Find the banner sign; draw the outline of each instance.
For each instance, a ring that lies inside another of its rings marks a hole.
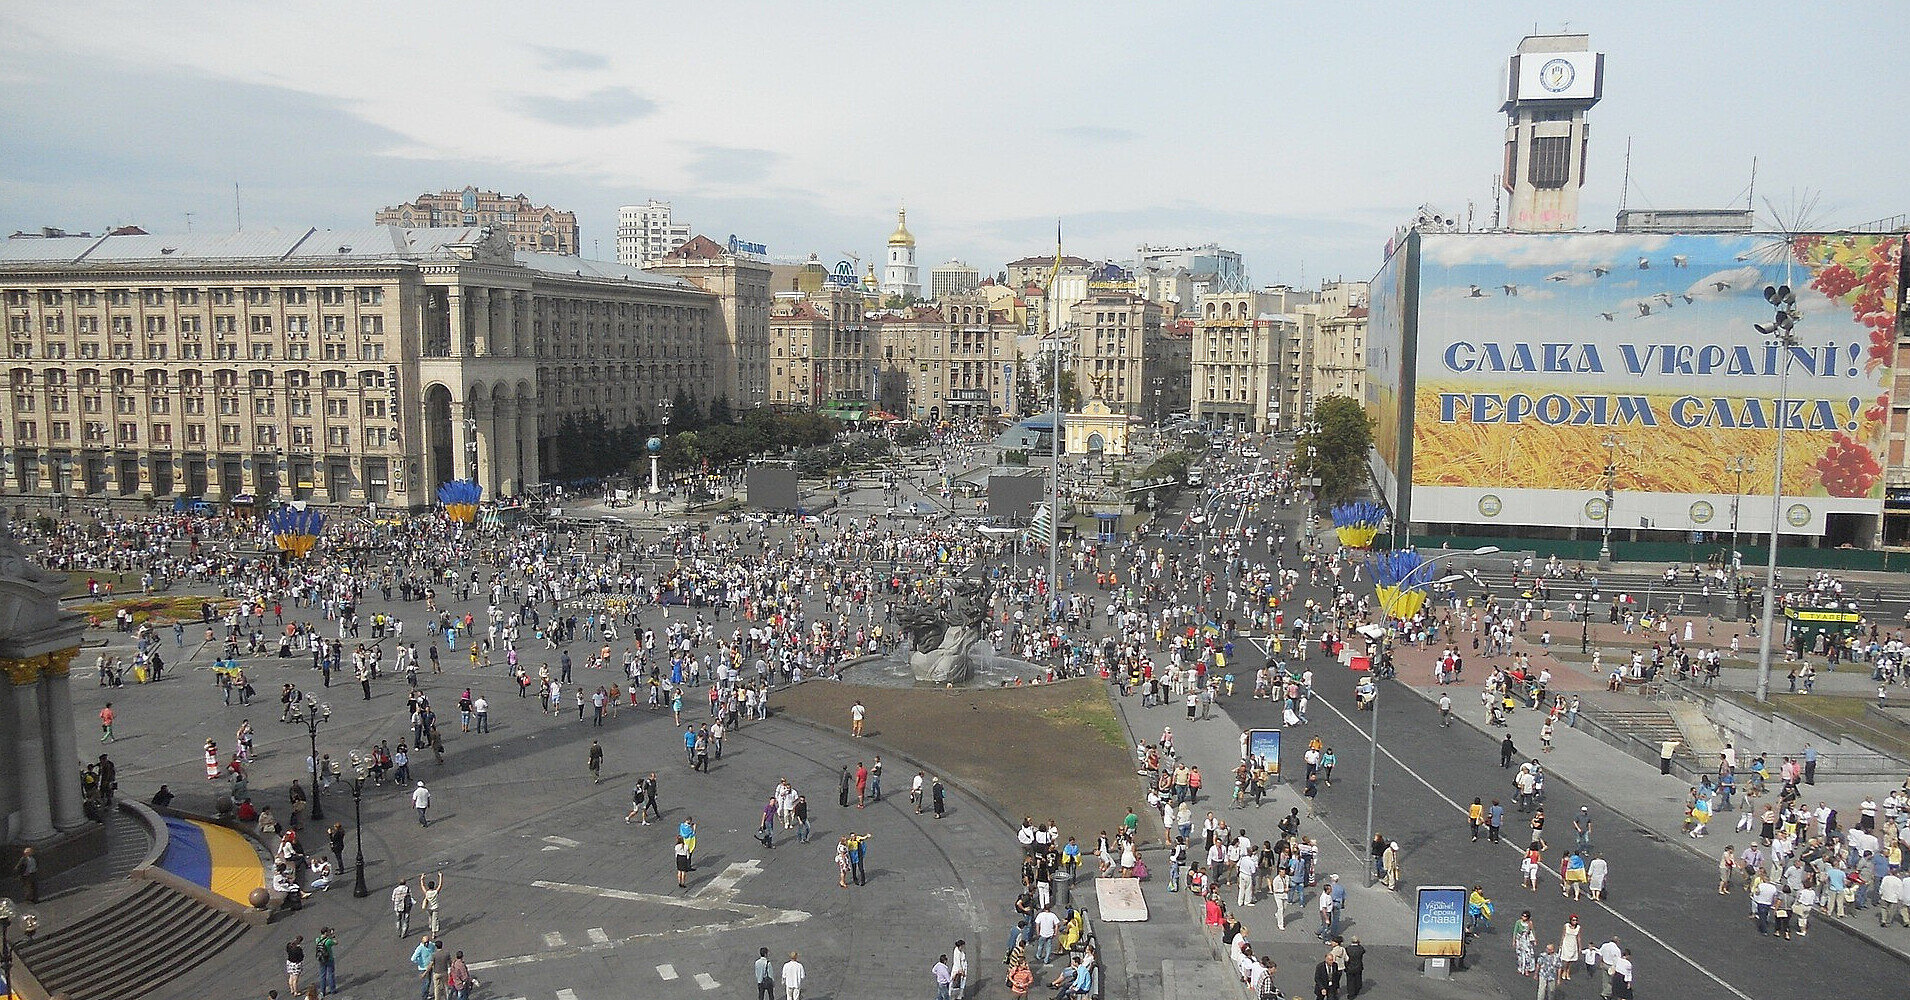
[[[1250,756],[1258,757],[1264,760],[1271,775],[1278,776],[1280,771],[1281,729],[1253,729],[1247,731],[1247,751]]]
[[[1415,954],[1419,957],[1460,957],[1464,951],[1464,925],[1467,889],[1457,886],[1420,887],[1417,892],[1415,935]]]

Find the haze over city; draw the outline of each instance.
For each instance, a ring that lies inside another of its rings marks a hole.
[[[1712,6],[1471,4],[1460,10],[1401,4],[730,5],[710,7],[586,4],[555,12],[500,5],[21,4],[0,11],[0,73],[12,126],[0,132],[0,231],[138,225],[152,232],[246,229],[364,226],[378,207],[469,183],[579,212],[585,257],[612,258],[617,205],[662,198],[698,232],[762,242],[777,257],[875,255],[904,204],[926,264],[959,257],[992,274],[1004,261],[1048,250],[1061,217],[1071,254],[1129,258],[1135,245],[1216,242],[1244,253],[1255,284],[1371,276],[1389,234],[1421,205],[1487,227],[1504,118],[1497,110],[1506,55],[1532,30],[1585,32],[1608,57],[1604,100],[1593,112],[1582,225],[1607,229],[1620,200],[1626,140],[1632,139],[1632,208],[1743,205],[1757,157],[1756,209],[1789,214],[1816,198],[1808,224],[1834,229],[1900,211],[1903,138],[1882,95],[1898,47],[1878,17],[1894,4]]]

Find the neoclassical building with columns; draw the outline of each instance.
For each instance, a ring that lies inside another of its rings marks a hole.
[[[65,236],[0,240],[0,314],[4,314],[5,394],[0,397],[0,494],[99,498],[256,497],[413,508],[431,505],[439,483],[476,477],[489,497],[515,495],[541,482],[564,418],[601,415],[611,428],[641,422],[680,390],[704,403],[737,383],[734,339],[724,336],[725,296],[679,278],[566,255],[514,251],[505,233],[481,227],[424,229],[379,226],[355,230],[253,231],[225,234]]]
[[[0,803],[0,849],[9,873],[20,846],[45,847],[61,840],[71,845],[98,833],[84,816],[69,669],[78,652],[85,621],[81,616],[59,609],[65,579],[29,564],[0,512],[0,687]],[[96,851],[103,841],[81,852]]]

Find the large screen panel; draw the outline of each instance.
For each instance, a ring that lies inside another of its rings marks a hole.
[[[1410,463],[1414,521],[1600,527],[1727,531],[1736,485],[1724,466],[1735,456],[1748,457],[1755,471],[1743,481],[1747,494],[1769,493],[1777,426],[1785,426],[1783,532],[1820,535],[1828,513],[1880,514],[1902,236],[1870,234],[1777,236],[1765,234],[1427,234],[1420,243]],[[1801,313],[1797,346],[1783,351],[1755,327],[1773,320],[1765,286],[1790,285]],[[1770,531],[1771,504],[1746,501],[1738,511],[1742,531]],[[1607,462],[1614,464],[1615,511],[1605,508]]]

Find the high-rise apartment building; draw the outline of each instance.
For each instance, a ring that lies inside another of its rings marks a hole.
[[[952,296],[975,291],[980,285],[980,275],[978,269],[959,260],[950,260],[931,269],[931,298],[939,300]]]
[[[619,207],[616,246],[617,263],[627,267],[646,267],[655,263],[687,242],[692,237],[691,226],[673,222],[671,203],[652,200],[642,204]]]
[[[533,205],[525,194],[509,196],[468,186],[460,190],[421,194],[415,201],[382,208],[375,214],[374,225],[408,228],[429,228],[475,226],[493,227],[507,233],[515,250],[573,255],[580,254],[580,232],[574,212]]]

